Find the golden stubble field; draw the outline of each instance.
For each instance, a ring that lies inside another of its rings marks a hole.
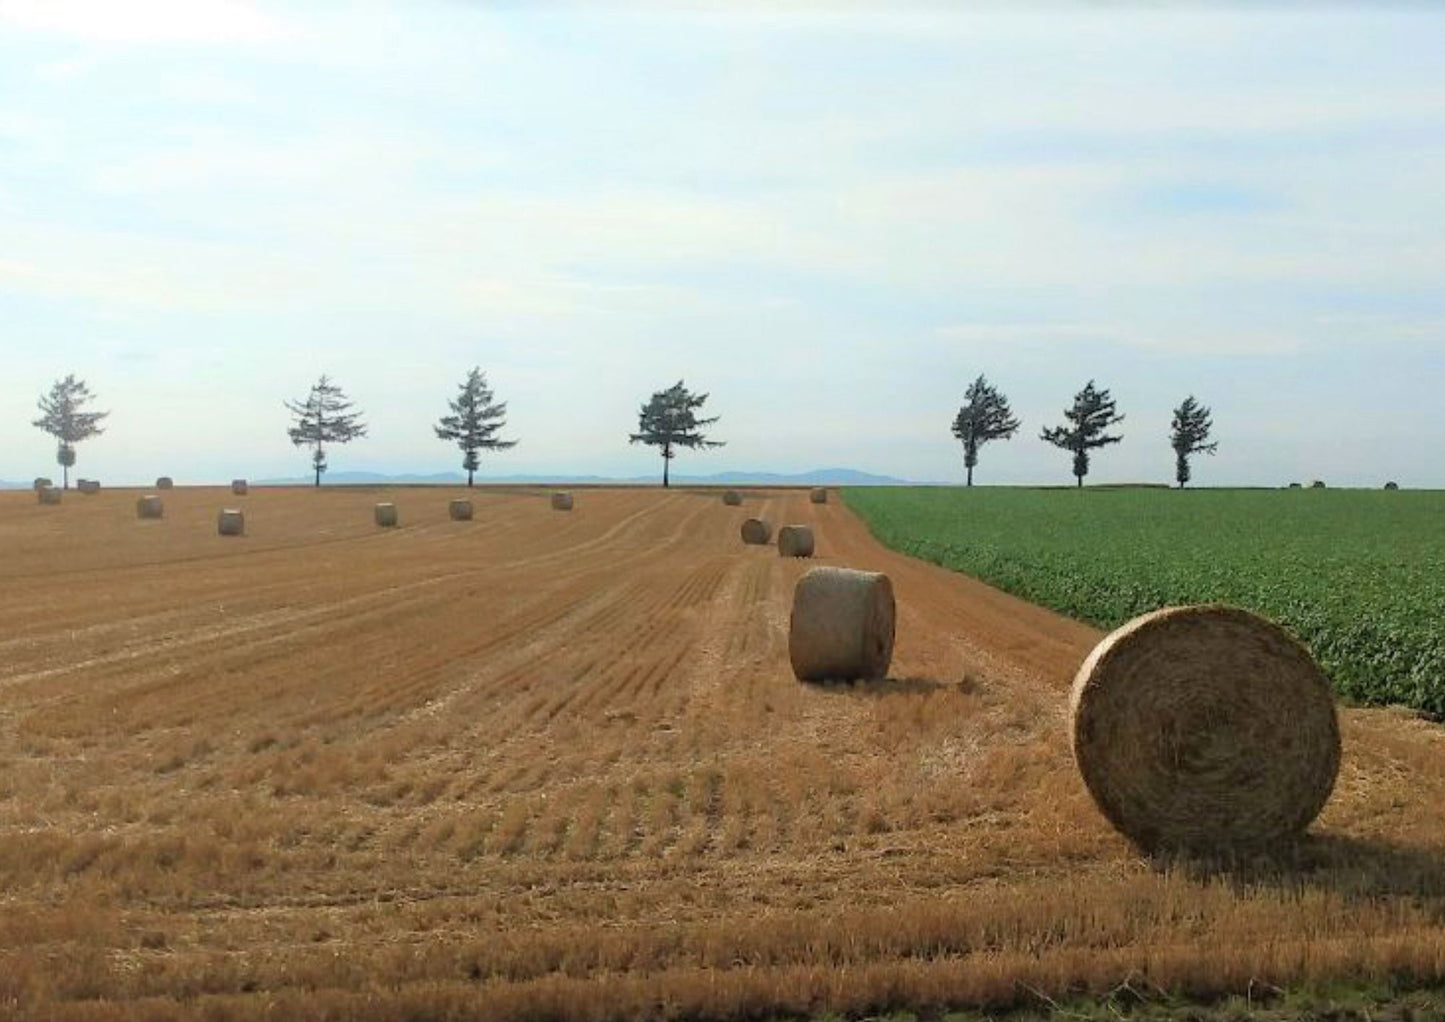
[[[1099,817],[1077,777],[1066,742],[1067,683],[1099,634],[958,576],[882,550],[842,505],[810,506],[805,491],[750,492],[742,509],[723,506],[716,492],[579,489],[573,513],[552,512],[543,491],[476,490],[476,521],[448,521],[448,489],[172,490],[163,521],[137,521],[134,491],[108,491],[45,509],[27,492],[0,496],[0,1016],[35,1019],[700,1017],[970,1003],[992,1005],[1122,985],[1206,994],[1329,977],[1445,976],[1445,730],[1395,711],[1345,712],[1345,759],[1335,796],[1303,848],[1226,873],[1141,860]],[[800,686],[786,664],[791,586],[808,564],[738,542],[740,519],[759,512],[776,523],[812,522],[821,562],[888,571],[901,611],[892,679],[860,688]],[[218,538],[214,515],[223,504],[246,508],[247,536]],[[376,529],[370,506],[382,498],[399,504],[401,529]]]

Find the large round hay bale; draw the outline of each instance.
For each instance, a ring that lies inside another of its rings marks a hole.
[[[451,520],[462,521],[468,521],[472,520],[474,512],[472,501],[467,499],[454,499],[449,502],[449,516]]]
[[[885,574],[822,566],[807,571],[796,584],[789,627],[789,656],[795,676],[802,681],[873,679],[887,676],[894,640],[896,609],[890,580]]]
[[[223,509],[220,513],[218,519],[218,533],[223,536],[239,536],[244,534],[245,525],[243,512],[238,509]]]
[[[374,519],[377,526],[384,527],[396,527],[398,523],[398,513],[395,503],[383,502],[374,505]]]
[[[1387,481],[1384,486],[1384,489],[1388,491],[1395,491],[1399,489],[1398,483],[1394,481]]]
[[[814,504],[826,504],[828,500],[827,489],[822,487],[812,488],[810,495],[810,501]]]
[[[814,550],[814,536],[811,527],[804,525],[785,525],[779,529],[777,544],[780,555],[784,557],[812,557]]]
[[[772,532],[770,524],[766,521],[758,518],[747,518],[741,526],[741,537],[744,544],[757,545],[767,544],[770,540]]]
[[[99,482],[95,480],[85,479],[77,480],[77,488],[80,493],[88,495],[93,495],[99,493],[101,487]]]
[[[156,481],[156,485],[157,489],[165,490],[172,489],[174,485],[172,477],[166,476],[160,476]]]
[[[32,484],[35,491],[39,491],[53,486],[52,480],[45,477],[37,477]]]
[[[741,494],[734,490],[727,490],[723,495],[722,499],[724,504],[730,506],[740,506],[742,502]]]
[[[573,507],[573,498],[570,493],[562,492],[558,492],[551,495],[551,506],[554,510],[565,511],[570,511]]]
[[[233,495],[242,496],[248,494],[248,481],[244,479],[234,479],[231,484],[231,491]]]
[[[163,517],[163,504],[161,498],[156,495],[146,495],[138,499],[136,504],[137,516],[142,519],[159,519]]]
[[[1107,820],[1143,850],[1201,850],[1261,847],[1298,835],[1314,820],[1332,791],[1340,761],[1340,735],[1330,685],[1307,650],[1279,626],[1244,610],[1219,606],[1167,608],[1135,619],[1102,639],[1080,667],[1072,690],[1072,738],[1075,758],[1089,792]]]
[[[37,495],[38,503],[42,505],[60,505],[62,498],[62,490],[53,486],[43,487],[36,491]]]

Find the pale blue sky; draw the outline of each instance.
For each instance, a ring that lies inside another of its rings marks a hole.
[[[803,4],[745,10],[431,4],[250,4],[234,0],[0,0],[0,479],[51,472],[52,443],[29,425],[37,395],[67,371],[85,377],[113,412],[109,433],[82,446],[77,473],[119,483],[170,473],[187,482],[304,473],[307,459],[287,443],[282,403],[328,371],[366,411],[373,435],[332,455],[333,470],[447,471],[460,459],[429,430],[468,367],[480,364],[509,408],[519,448],[484,462],[483,472],[641,474],[659,467],[653,451],[625,443],[642,399],[680,378],[711,395],[725,449],[679,458],[679,473],[846,466],[917,479],[961,479],[961,452],[947,430],[969,380],[983,371],[1009,395],[1025,426],[1016,440],[984,449],[978,481],[1069,483],[1069,456],[1036,439],[1090,376],[1114,391],[1126,441],[1097,455],[1090,482],[1170,478],[1169,410],[1191,391],[1214,409],[1220,454],[1195,466],[1198,484],[1272,484],[1320,477],[1340,485],[1445,485],[1445,15],[1422,7],[1241,10],[1058,6],[1016,12]]]

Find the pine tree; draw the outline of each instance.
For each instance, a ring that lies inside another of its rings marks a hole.
[[[990,441],[1010,438],[1020,428],[1021,422],[1013,417],[1007,398],[986,381],[985,376],[981,375],[966,389],[965,397],[967,402],[959,411],[952,425],[952,434],[964,444],[967,486],[972,486],[973,470],[977,464],[980,446]]]
[[[315,474],[315,486],[319,487],[322,473],[327,470],[325,444],[343,444],[367,435],[367,427],[360,420],[360,413],[352,411],[352,404],[341,389],[333,383],[323,374],[304,400],[299,402],[285,401],[285,405],[292,413],[296,423],[288,429],[288,435],[295,446],[308,446],[313,448],[312,462]]]
[[[86,384],[71,374],[54,383],[49,393],[41,396],[37,403],[42,416],[31,424],[56,438],[58,442],[57,463],[63,468],[63,488],[68,489],[68,471],[76,462],[75,445],[93,436],[101,435],[105,430],[98,424],[108,416],[110,412],[86,412],[81,409],[95,398]]]
[[[437,438],[455,442],[464,454],[463,467],[468,473],[467,486],[473,486],[475,472],[479,466],[479,451],[505,450],[516,446],[517,440],[500,440],[496,435],[505,425],[506,404],[495,402],[493,392],[487,387],[485,375],[475,366],[461,385],[458,397],[448,403],[452,414],[443,416],[435,428]]]
[[[1176,456],[1176,479],[1181,490],[1192,477],[1188,458],[1195,453],[1215,454],[1218,444],[1209,440],[1212,427],[1211,411],[1208,407],[1200,405],[1191,394],[1173,413],[1170,441]]]
[[[695,395],[687,391],[682,380],[667,390],[654,393],[649,401],[640,411],[638,432],[630,435],[630,442],[660,447],[664,463],[663,486],[669,487],[669,463],[676,455],[676,448],[698,449],[724,446],[724,442],[709,441],[701,428],[719,422],[719,417],[698,419],[695,412],[707,401],[708,394]]]
[[[1063,449],[1073,452],[1073,473],[1080,488],[1089,469],[1089,451],[1122,441],[1122,436],[1106,434],[1109,427],[1124,420],[1124,416],[1116,413],[1116,406],[1107,389],[1096,389],[1092,379],[1084,389],[1075,395],[1073,406],[1065,410],[1066,425],[1043,429],[1041,439]]]

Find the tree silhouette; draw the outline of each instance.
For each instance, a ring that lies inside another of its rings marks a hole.
[[[1082,391],[1075,395],[1073,405],[1064,411],[1066,425],[1043,429],[1041,439],[1063,449],[1073,452],[1073,473],[1080,488],[1089,469],[1089,451],[1122,441],[1122,437],[1106,434],[1109,427],[1124,420],[1124,416],[1115,412],[1115,403],[1107,389],[1097,389],[1091,379]]]
[[[952,425],[952,434],[964,444],[967,486],[972,486],[973,470],[977,464],[979,450],[982,445],[993,440],[1010,438],[1020,428],[1021,422],[1013,417],[1007,398],[986,381],[985,375],[980,375],[965,391],[966,404],[961,407]]]
[[[48,393],[37,399],[41,416],[31,424],[56,438],[58,443],[57,462],[63,469],[63,488],[68,489],[68,471],[76,462],[75,445],[91,437],[102,434],[105,430],[98,424],[108,416],[110,412],[88,412],[81,409],[95,397],[84,382],[71,374],[55,382]]]
[[[719,417],[700,419],[695,414],[708,398],[707,394],[695,395],[687,391],[682,380],[665,391],[655,392],[649,401],[640,409],[638,432],[630,435],[630,442],[660,447],[664,463],[663,486],[669,487],[669,463],[676,455],[676,448],[696,449],[721,447],[725,443],[708,440],[701,428],[719,421]]]
[[[456,399],[448,402],[452,414],[444,416],[434,428],[438,438],[455,442],[464,455],[463,467],[468,473],[467,487],[473,487],[475,471],[479,468],[478,454],[482,450],[504,450],[516,446],[517,440],[500,440],[495,434],[505,426],[506,403],[495,403],[493,392],[487,387],[485,375],[475,366],[469,372]]]
[[[1200,405],[1191,394],[1174,410],[1170,438],[1171,445],[1176,455],[1176,479],[1181,489],[1192,477],[1188,458],[1195,453],[1215,454],[1218,444],[1209,440],[1212,427],[1211,411],[1208,407]]]
[[[360,420],[360,413],[352,411],[352,404],[341,389],[333,383],[323,374],[302,402],[284,401],[284,405],[293,413],[295,424],[288,428],[288,435],[295,446],[312,446],[316,488],[320,486],[321,475],[327,470],[325,444],[343,444],[367,435],[367,427]]]

